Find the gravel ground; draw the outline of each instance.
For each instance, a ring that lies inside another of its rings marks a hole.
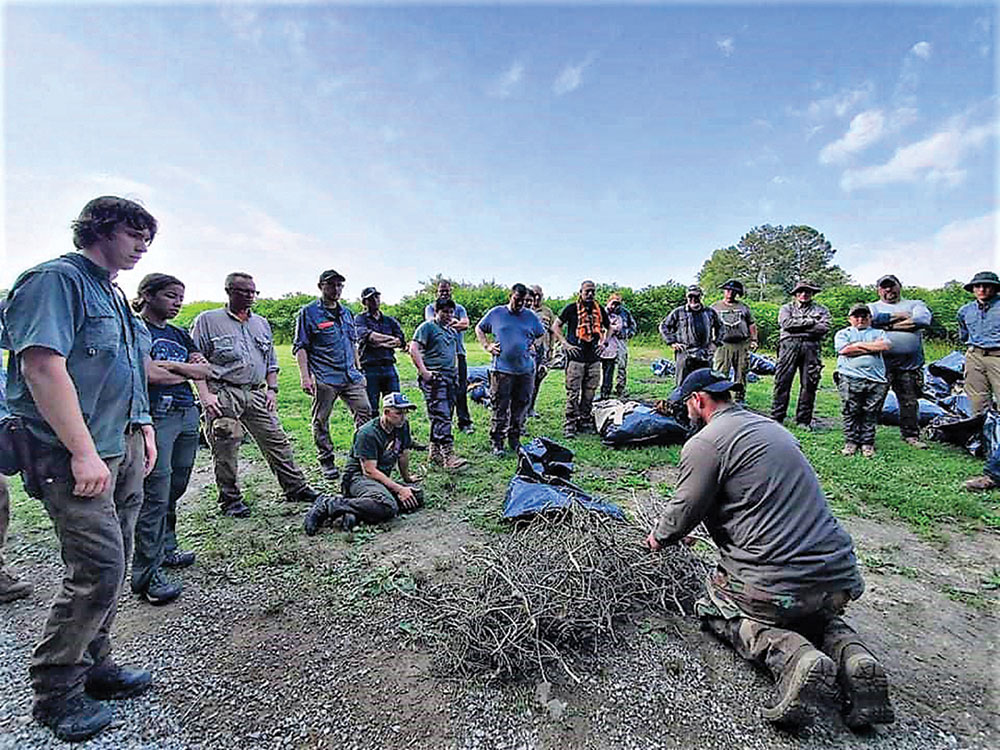
[[[114,726],[80,748],[346,748],[414,747],[483,750],[490,748],[741,748],[879,748],[883,750],[926,750],[997,747],[997,734],[976,730],[958,736],[954,726],[942,725],[913,692],[896,692],[897,723],[867,735],[853,735],[832,711],[799,736],[778,732],[760,718],[756,706],[769,695],[770,680],[687,620],[653,619],[618,646],[579,666],[587,675],[579,686],[548,675],[554,681],[547,694],[534,684],[500,685],[434,676],[426,650],[398,628],[401,621],[419,622],[406,602],[389,594],[359,600],[345,599],[334,589],[304,595],[295,582],[278,577],[234,584],[198,566],[183,573],[186,587],[182,600],[158,610],[124,595],[115,632],[117,660],[154,669],[155,688],[145,696],[117,704]],[[17,569],[39,587],[33,598],[5,606],[0,624],[0,749],[52,748],[65,746],[31,720],[26,664],[60,571],[57,552],[49,546],[21,542],[10,552]]]

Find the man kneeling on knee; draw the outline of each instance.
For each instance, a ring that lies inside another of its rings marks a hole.
[[[311,536],[316,534],[323,523],[329,520],[337,523],[342,530],[350,532],[358,522],[373,524],[389,520],[403,511],[413,510],[423,505],[423,494],[409,470],[409,450],[412,444],[407,412],[417,408],[403,393],[387,393],[381,400],[381,415],[361,426],[355,434],[352,449],[341,482],[343,497],[320,497],[307,514],[304,525],[306,533]],[[390,478],[397,463],[404,485]]]
[[[841,615],[849,601],[859,598],[864,588],[850,537],[830,512],[817,477],[793,436],[777,423],[732,403],[734,383],[706,367],[688,375],[672,398],[684,403],[693,426],[705,425],[682,447],[678,488],[646,541],[651,550],[680,541],[702,522],[717,545],[721,560],[708,582],[708,596],[696,605],[704,628],[732,646],[744,658],[762,663],[778,681],[777,696],[763,708],[764,719],[793,728],[806,723],[820,703],[835,698],[840,687],[845,721],[853,730],[893,721],[886,671]]]

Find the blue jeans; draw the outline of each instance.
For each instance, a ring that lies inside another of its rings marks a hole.
[[[378,416],[381,412],[379,400],[381,395],[400,391],[400,383],[397,371],[394,364],[365,366],[364,371],[367,383],[367,393],[373,414]]]
[[[177,548],[176,531],[176,504],[187,488],[198,446],[199,428],[199,410],[195,405],[168,410],[164,415],[153,415],[158,456],[154,469],[146,478],[144,484],[144,498],[135,529],[135,546],[132,565],[131,584],[134,591],[144,591],[153,575],[160,566],[166,553]]]

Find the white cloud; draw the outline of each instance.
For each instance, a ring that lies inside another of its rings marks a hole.
[[[885,117],[881,110],[869,110],[858,114],[851,120],[848,130],[841,138],[828,144],[820,151],[819,160],[822,164],[840,163],[878,141],[886,133]]]
[[[832,117],[843,118],[856,109],[870,98],[874,92],[874,83],[867,81],[854,89],[844,89],[828,97],[811,101],[803,111],[793,110],[793,114],[803,115],[815,120],[826,119]]]
[[[916,182],[922,180],[931,183],[942,183],[950,187],[959,183],[965,178],[965,170],[960,166],[967,155],[986,143],[988,139],[996,134],[996,124],[965,127],[961,118],[955,118],[940,131],[920,141],[898,148],[890,159],[884,164],[846,170],[841,177],[841,187],[846,191],[867,187],[896,183]]]
[[[578,64],[567,64],[557,77],[553,84],[553,92],[560,96],[572,92],[581,86],[583,82],[583,71],[591,64],[593,60],[592,56],[588,56],[584,61]]]
[[[733,37],[726,37],[716,41],[717,48],[727,57],[732,55],[735,48]]]
[[[514,91],[523,79],[526,68],[525,64],[520,61],[515,61],[493,81],[489,91],[490,95],[499,98],[507,98],[512,95]]]
[[[980,270],[1000,267],[1000,236],[997,231],[1000,213],[993,212],[982,216],[950,222],[928,238],[906,241],[889,239],[874,242],[869,245],[844,248],[842,252],[860,260],[854,264],[847,264],[846,269],[860,284],[872,284],[884,273],[898,273],[906,286],[922,286],[934,288],[951,279],[966,280]]]
[[[780,175],[776,175],[771,179],[771,183],[777,185],[788,184],[788,179]]]
[[[928,42],[922,41],[913,45],[910,50],[910,54],[916,55],[916,56],[926,60],[931,56],[932,50],[932,45]]]
[[[223,20],[232,30],[234,34],[238,39],[256,44],[260,42],[263,34],[263,29],[259,19],[259,12],[254,8],[243,5],[228,5],[220,8],[220,14]]]

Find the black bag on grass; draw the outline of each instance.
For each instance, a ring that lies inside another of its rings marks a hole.
[[[681,444],[686,440],[688,429],[672,417],[666,416],[647,406],[640,405],[631,412],[625,415],[621,425],[615,425],[612,420],[607,423],[601,435],[601,440],[604,445],[618,448],[627,446],[648,445],[662,445]]]

